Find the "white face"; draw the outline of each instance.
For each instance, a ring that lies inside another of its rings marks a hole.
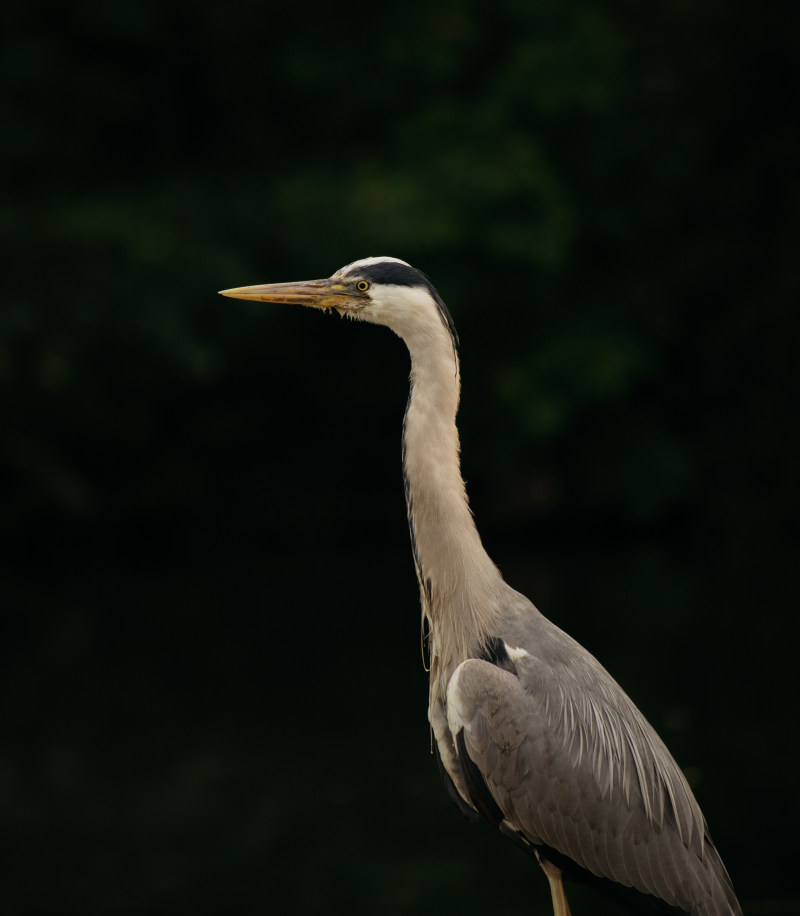
[[[388,326],[406,340],[414,331],[421,331],[426,326],[439,330],[442,324],[436,305],[428,291],[424,287],[384,284],[374,284],[368,291],[369,304],[352,316],[365,321]]]
[[[343,267],[329,278],[332,283],[354,287],[363,297],[361,306],[349,312],[342,310],[342,314],[347,314],[356,319],[387,326],[406,340],[415,333],[423,333],[427,326],[429,334],[431,325],[438,331],[441,322],[435,300],[423,275],[402,259],[384,256],[361,259]]]

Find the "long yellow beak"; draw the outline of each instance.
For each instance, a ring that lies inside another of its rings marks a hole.
[[[334,308],[340,310],[354,309],[360,304],[354,298],[351,290],[328,279],[259,285],[223,290],[219,293],[227,297],[275,303],[295,304],[322,309]]]

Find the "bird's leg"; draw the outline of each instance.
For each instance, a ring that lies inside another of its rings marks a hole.
[[[554,916],[571,916],[569,905],[567,900],[562,878],[562,873],[560,869],[544,858],[539,857],[539,862],[548,880],[551,892],[554,914]]]

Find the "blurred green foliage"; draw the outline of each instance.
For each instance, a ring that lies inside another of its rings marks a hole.
[[[183,510],[208,498],[204,454],[211,438],[228,452],[227,477],[248,445],[254,402],[214,396],[220,386],[242,386],[253,362],[278,360],[287,348],[266,329],[285,319],[216,301],[215,288],[262,280],[327,274],[346,261],[375,252],[402,255],[428,272],[452,307],[464,341],[464,370],[471,397],[463,418],[471,468],[490,488],[497,477],[535,473],[561,481],[547,503],[555,519],[594,511],[625,524],[702,518],[730,530],[790,522],[797,505],[792,453],[783,446],[798,393],[795,366],[798,201],[794,133],[777,87],[788,78],[795,21],[750,17],[742,4],[605,2],[400,3],[349,16],[331,7],[160,4],[129,0],[107,9],[96,3],[15,5],[6,14],[1,61],[5,98],[3,245],[9,266],[0,331],[0,373],[5,409],[2,458],[14,481],[12,503],[1,524],[17,533],[32,515],[134,512],[144,496],[134,478],[145,464],[167,478],[157,495]],[[165,450],[162,435],[169,416],[205,416]]]
[[[797,121],[785,99],[797,72],[800,7],[707,1],[405,0],[365,8],[326,4],[34,0],[5,4],[0,42],[3,293],[0,311],[0,407],[5,589],[16,609],[5,651],[12,740],[0,759],[0,780],[19,837],[10,913],[265,912],[329,912],[331,900],[356,912],[445,912],[457,885],[459,909],[497,907],[495,880],[472,886],[473,875],[506,867],[513,853],[463,840],[456,817],[450,834],[430,806],[447,804],[426,754],[424,679],[416,669],[416,599],[404,528],[398,442],[408,363],[402,346],[376,329],[218,298],[218,288],[326,275],[364,255],[398,255],[428,273],[450,307],[462,337],[464,465],[481,530],[505,571],[617,672],[687,763],[716,774],[703,788],[715,809],[716,837],[755,913],[771,912],[793,876],[782,837],[798,811],[791,770],[791,604],[798,496],[795,452],[800,224]],[[503,913],[528,911],[529,864],[522,861]],[[389,674],[361,671],[377,643]],[[363,837],[379,823],[391,838],[373,848]],[[333,710],[318,711],[320,681],[334,693]],[[777,842],[771,860],[751,855],[764,837]],[[318,893],[301,869],[308,861],[330,894]],[[548,912],[547,890],[532,880],[531,892]]]

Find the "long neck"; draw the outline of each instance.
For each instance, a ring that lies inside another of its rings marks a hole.
[[[459,439],[455,419],[459,401],[460,385],[458,363],[452,341],[442,322],[435,331],[407,341],[412,359],[411,388],[404,426],[403,452],[406,493],[410,529],[421,592],[423,611],[429,622],[432,678],[480,650],[489,636],[499,613],[498,597],[503,585],[501,576],[484,549],[470,511],[459,464]]]

